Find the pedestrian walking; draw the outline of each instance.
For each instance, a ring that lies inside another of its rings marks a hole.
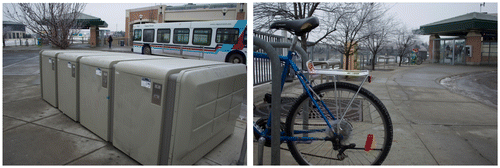
[[[111,50],[111,45],[113,40],[112,36],[110,35],[108,39],[109,47]]]

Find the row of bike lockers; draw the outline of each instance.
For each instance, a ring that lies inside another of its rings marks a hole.
[[[155,56],[149,56],[127,53],[92,51],[64,50],[49,50],[40,52],[40,69],[43,99],[72,119],[91,131],[140,163],[148,165],[159,164],[189,165],[193,164],[218,145],[226,138],[233,133],[236,119],[239,115],[245,91],[246,79],[246,69],[245,65],[202,60],[196,60]]]

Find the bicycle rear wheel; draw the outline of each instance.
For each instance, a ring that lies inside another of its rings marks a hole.
[[[393,136],[392,123],[387,110],[380,100],[367,90],[362,87],[356,97],[354,96],[360,86],[348,83],[336,82],[336,92],[334,83],[327,83],[316,86],[313,89],[321,98],[337,120],[332,119],[324,107],[321,108],[328,120],[334,128],[334,132],[330,130],[307,94],[302,94],[292,107],[286,121],[286,135],[300,138],[307,137],[334,137],[333,132],[343,138],[340,143],[346,146],[350,144],[355,144],[354,149],[347,149],[342,153],[346,155],[339,155],[339,143],[335,143],[333,139],[310,141],[287,141],[288,147],[293,157],[299,164],[306,165],[356,165],[381,164],[387,156],[391,146]],[[348,103],[353,100],[351,107],[347,109]],[[310,131],[310,133],[304,133],[304,131]]]

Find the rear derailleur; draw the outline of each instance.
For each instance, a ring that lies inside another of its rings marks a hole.
[[[333,137],[329,137],[325,140],[333,142],[332,143],[333,149],[337,151],[338,151],[337,158],[337,159],[341,161],[348,157],[344,152],[348,149],[354,149],[356,146],[356,144],[352,143],[348,145],[343,145],[341,142],[343,138],[339,135],[334,135]]]

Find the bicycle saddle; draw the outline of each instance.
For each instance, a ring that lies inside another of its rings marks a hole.
[[[319,19],[316,17],[311,17],[309,18],[294,20],[277,21],[273,22],[270,27],[272,29],[284,29],[293,33],[296,35],[300,36],[310,31],[315,28],[319,25]]]

